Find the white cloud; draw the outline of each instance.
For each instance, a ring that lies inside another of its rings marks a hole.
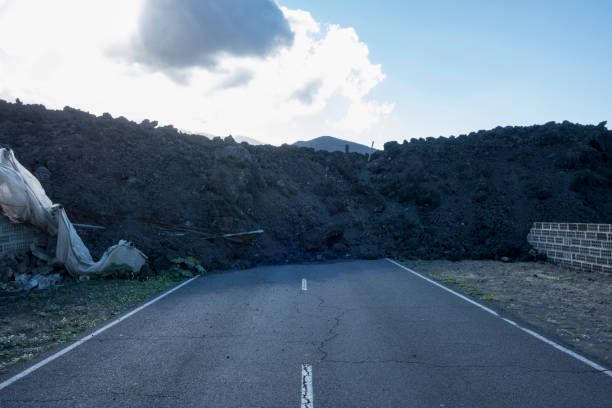
[[[388,103],[380,104],[374,101],[366,101],[358,99],[350,105],[344,118],[334,124],[337,129],[349,131],[354,133],[358,133],[364,129],[372,129],[374,126],[381,118],[391,114],[394,108],[394,104]]]
[[[109,57],[108,52],[133,37],[138,28],[140,2],[119,0],[92,1],[72,0],[19,0],[0,10],[0,44],[4,57],[0,59],[0,98],[21,98],[24,102],[41,103],[56,109],[68,105],[100,114],[107,111],[116,116],[122,115],[137,121],[148,118],[183,129],[225,135],[230,133],[247,135],[263,141],[276,144],[329,134],[365,143],[371,140],[369,132],[393,110],[393,103],[382,103],[368,98],[370,91],[385,78],[381,66],[370,62],[368,47],[360,41],[354,29],[334,25],[322,26],[306,11],[281,8],[294,34],[293,44],[264,57],[243,57],[224,55],[217,57],[215,68],[195,67],[186,70],[183,84],[177,82],[176,78],[142,64],[125,62]]]

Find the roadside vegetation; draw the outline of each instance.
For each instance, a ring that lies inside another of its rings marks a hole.
[[[28,360],[54,347],[69,341],[79,334],[91,330],[97,325],[120,314],[154,296],[176,285],[179,281],[205,272],[196,259],[191,257],[172,260],[173,266],[159,275],[140,280],[125,279],[125,272],[120,268],[115,268],[108,273],[108,278],[85,281],[63,280],[60,285],[49,289],[10,293],[0,291],[0,373],[4,372],[11,365]]]
[[[458,288],[467,293],[473,297],[477,297],[481,300],[492,301],[497,299],[494,295],[489,293],[485,293],[477,288],[471,284],[464,282],[458,281],[457,279],[447,276],[435,273],[431,273],[431,277],[440,282],[448,286],[454,286]]]

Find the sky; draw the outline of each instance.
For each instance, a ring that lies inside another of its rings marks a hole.
[[[243,135],[276,145],[330,135],[369,145],[373,140],[378,148],[386,141],[433,136],[450,136],[507,125],[527,125],[566,120],[587,124],[612,121],[612,1],[395,1],[360,2],[342,0],[127,0],[0,0],[0,99],[42,104],[59,110],[67,105],[99,115],[105,112],[139,122],[146,118],[186,131],[220,135]]]

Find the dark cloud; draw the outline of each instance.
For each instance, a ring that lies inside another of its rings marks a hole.
[[[265,56],[279,47],[291,45],[293,41],[293,34],[286,19],[274,1],[270,0],[145,0],[140,16],[138,33],[130,50],[130,59],[159,69],[174,70],[200,66],[213,67],[219,54],[225,53],[237,56]]]
[[[312,104],[314,99],[316,95],[320,89],[323,83],[321,79],[315,79],[305,84],[305,86],[295,91],[292,96],[292,99],[296,99],[305,104]]]
[[[238,69],[229,75],[220,83],[219,88],[224,89],[234,88],[242,86],[247,84],[254,78],[254,74],[252,71],[245,69]]]

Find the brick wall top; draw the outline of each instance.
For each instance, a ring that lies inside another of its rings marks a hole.
[[[612,232],[612,225],[610,224],[579,223],[567,223],[545,222],[535,222],[533,227],[537,229],[550,230],[573,231],[596,232]]]

